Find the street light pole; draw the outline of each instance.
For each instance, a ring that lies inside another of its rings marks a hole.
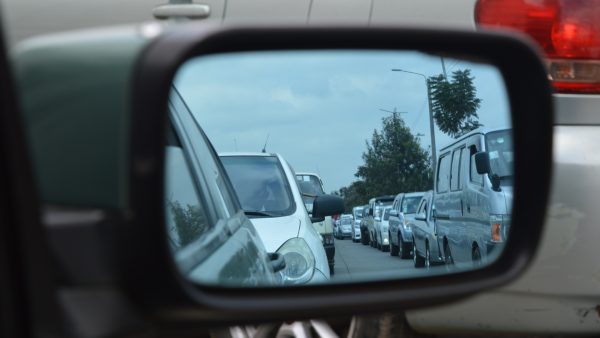
[[[436,148],[435,137],[434,124],[432,108],[431,91],[427,76],[423,74],[404,70],[400,69],[392,69],[392,71],[395,71],[418,75],[424,78],[427,89],[428,104],[431,140],[432,158],[431,160],[432,168],[435,174],[437,157],[436,156]]]

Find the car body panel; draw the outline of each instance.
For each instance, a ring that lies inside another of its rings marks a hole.
[[[107,207],[118,209],[127,208],[128,134],[131,114],[129,108],[131,80],[137,57],[148,40],[140,32],[139,25],[104,31],[86,31],[30,40],[12,52],[16,82],[28,136],[35,176],[43,202],[79,206]],[[81,77],[82,72],[89,76]]]
[[[273,252],[277,250],[285,241],[293,237],[298,237],[300,230],[301,222],[295,214],[290,216],[276,217],[267,217],[263,218],[261,217],[252,218],[251,220],[261,238],[265,244],[268,251]]]

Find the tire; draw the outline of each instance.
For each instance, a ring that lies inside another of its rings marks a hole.
[[[454,263],[453,260],[448,243],[446,242],[444,242],[444,260],[446,265],[451,265]]]
[[[412,247],[411,243],[405,243],[400,239],[400,235],[399,234],[399,239],[400,255],[401,259],[408,259],[412,258],[411,255]]]
[[[398,246],[395,246],[391,240],[390,243],[390,256],[398,256],[399,252],[399,248],[402,244],[400,239],[400,235],[398,235]],[[389,238],[391,239],[392,238],[391,234],[389,234]]]
[[[424,267],[425,263],[425,259],[419,255],[417,251],[415,242],[413,240],[413,257],[414,267],[416,268],[420,268]]]
[[[447,242],[445,242],[444,245],[444,263],[448,271],[451,269],[454,263],[453,258],[451,254],[449,246]]]
[[[365,245],[369,244],[369,238],[368,240],[367,236],[361,234],[361,242],[364,246]]]

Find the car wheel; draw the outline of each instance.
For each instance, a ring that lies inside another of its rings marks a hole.
[[[400,257],[403,259],[407,259],[411,258],[411,252],[413,249],[411,243],[404,243],[401,239],[399,234],[399,241],[400,253]]]
[[[399,252],[399,246],[401,245],[400,236],[399,234],[398,239],[398,245],[394,245],[392,241],[390,241],[390,256],[398,256]],[[389,234],[389,238],[391,239],[392,238],[391,234]]]
[[[415,242],[413,240],[413,257],[414,267],[416,268],[420,268],[424,267],[425,261],[425,259],[418,254],[418,251],[417,251]]]

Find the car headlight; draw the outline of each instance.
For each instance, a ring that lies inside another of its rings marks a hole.
[[[304,239],[300,238],[292,238],[284,243],[284,244],[276,251],[284,256],[286,267],[278,273],[284,285],[299,284],[303,284],[310,280],[314,274],[315,262],[314,256],[310,248]]]

